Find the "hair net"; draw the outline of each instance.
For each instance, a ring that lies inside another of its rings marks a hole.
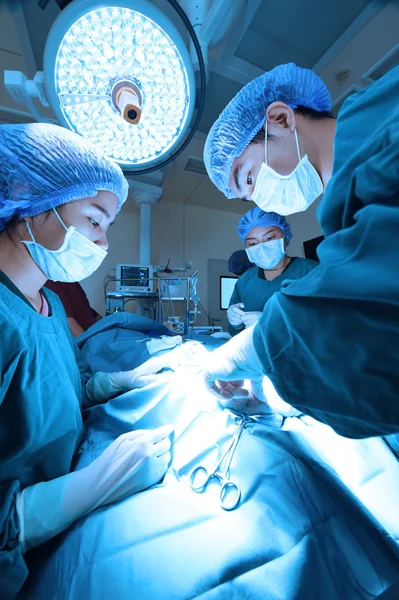
[[[236,275],[241,275],[251,268],[256,265],[250,261],[245,250],[238,250],[233,253],[230,257],[228,263],[228,267],[230,272],[234,273]]]
[[[285,237],[288,246],[292,238],[292,233],[291,228],[285,217],[273,212],[265,212],[256,206],[241,217],[237,230],[239,237],[244,241],[249,232],[255,227],[277,227],[281,229]]]
[[[5,228],[7,223],[14,217],[33,216],[68,202],[94,196],[101,190],[112,192],[118,197],[118,212],[127,197],[128,185],[119,166],[100,152],[89,142],[80,136],[64,128],[50,124],[32,123],[33,124],[0,125],[0,231]]]
[[[229,198],[235,198],[229,184],[229,180],[234,160],[241,155],[251,141],[265,124],[267,106],[275,101],[282,101],[293,109],[302,106],[318,111],[330,111],[332,102],[330,94],[324,82],[311,70],[298,67],[293,63],[281,65],[251,81],[232,99],[211,128],[206,141],[204,151],[204,160],[208,174],[213,183]]]

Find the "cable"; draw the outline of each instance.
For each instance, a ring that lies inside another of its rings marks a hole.
[[[183,152],[190,142],[194,135],[197,129],[202,116],[205,102],[206,84],[206,79],[205,66],[201,47],[194,29],[190,21],[185,12],[176,0],[167,0],[177,13],[185,25],[191,38],[197,55],[200,75],[200,90],[197,113],[193,124],[188,135],[180,147],[167,158],[157,165],[139,170],[134,170],[122,169],[128,175],[136,175],[153,172],[163,168],[173,161]]]

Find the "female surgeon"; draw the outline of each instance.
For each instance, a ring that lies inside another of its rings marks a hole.
[[[97,269],[107,254],[107,230],[127,196],[128,186],[119,167],[76,134],[56,126],[44,124],[0,125],[0,471],[0,597],[4,600],[15,597],[29,573],[24,553],[62,531],[82,515],[156,483],[164,474],[170,459],[170,426],[151,431],[136,431],[121,435],[103,454],[87,467],[71,473],[74,454],[83,439],[82,407],[102,400],[105,386],[111,394],[135,386],[135,371],[101,376],[100,386],[96,385],[96,375],[89,380],[82,379],[75,356],[75,349],[62,304],[55,294],[43,287],[47,279],[71,282],[86,278]]]
[[[236,196],[253,201],[264,210],[286,215],[304,210],[324,191],[318,215],[326,239],[318,248],[320,266],[298,281],[284,282],[280,291],[269,300],[257,324],[241,333],[213,353],[205,369],[205,377],[210,390],[218,396],[228,396],[233,389],[228,382],[268,376],[283,399],[298,409],[331,426],[341,435],[358,438],[399,432],[399,284],[398,267],[399,245],[399,67],[395,68],[373,84],[348,98],[341,109],[337,123],[330,115],[331,97],[323,81],[314,73],[291,64],[279,66],[250,82],[233,98],[212,127],[206,141],[204,157],[209,177],[228,198]]]
[[[292,238],[291,228],[285,217],[279,215],[273,212],[267,213],[256,207],[249,211],[240,219],[237,231],[239,236],[245,244],[248,259],[257,266],[249,270],[238,279],[233,292],[227,314],[229,325],[229,331],[232,336],[257,322],[267,301],[275,292],[280,290],[282,282],[287,279],[292,280],[301,278],[316,267],[318,263],[308,259],[288,256],[285,251]]]

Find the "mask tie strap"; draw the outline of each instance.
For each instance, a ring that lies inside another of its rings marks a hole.
[[[59,215],[56,209],[54,207],[53,210],[59,221],[62,225],[65,230],[68,231],[68,229]]]
[[[266,165],[268,165],[267,156],[267,134],[268,124],[267,119],[266,117],[265,128],[265,149],[264,147],[265,155],[265,159],[264,161]]]
[[[294,132],[296,143],[298,155],[298,160],[300,163],[301,159],[300,148],[299,143],[296,127],[294,131]]]
[[[26,220],[25,222],[27,229],[32,241],[36,244],[36,241],[33,234],[29,224]]]

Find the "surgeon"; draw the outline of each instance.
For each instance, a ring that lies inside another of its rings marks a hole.
[[[399,432],[399,287],[398,266],[399,244],[399,67],[395,68],[372,85],[347,99],[340,112],[337,124],[330,114],[331,98],[326,86],[316,74],[292,63],[279,66],[247,84],[228,105],[211,129],[205,145],[205,162],[210,179],[229,198],[237,196],[256,203],[261,209],[285,215],[305,210],[325,191],[318,215],[326,239],[318,248],[320,266],[298,281],[288,282],[268,302],[257,324],[241,333],[215,352],[203,371],[210,391],[220,398],[234,396],[238,388],[244,393],[241,381],[248,379],[258,382],[260,377],[267,374],[282,398],[299,410],[331,426],[342,436],[361,438]]]
[[[14,599],[28,574],[25,552],[40,545],[65,529],[81,516],[156,483],[165,474],[170,458],[170,425],[152,431],[132,431],[121,436],[87,467],[72,473],[74,455],[84,438],[82,408],[103,401],[105,387],[107,398],[148,383],[148,376],[140,383],[141,370],[110,374],[80,375],[76,351],[62,303],[54,293],[43,287],[47,280],[67,282],[80,281],[95,271],[107,255],[107,231],[127,197],[128,185],[119,167],[76,134],[56,126],[46,124],[0,125],[0,474],[0,595],[2,600]]]
[[[255,206],[240,219],[237,231],[239,236],[245,244],[247,256],[256,266],[248,271],[238,279],[233,292],[227,314],[229,325],[229,331],[232,336],[236,335],[245,328],[255,324],[262,314],[263,309],[267,301],[275,292],[280,290],[282,283],[287,279],[292,280],[301,278],[316,267],[318,263],[308,259],[288,256],[285,251],[292,238],[291,228],[285,217],[279,215],[273,212],[267,213]]]

